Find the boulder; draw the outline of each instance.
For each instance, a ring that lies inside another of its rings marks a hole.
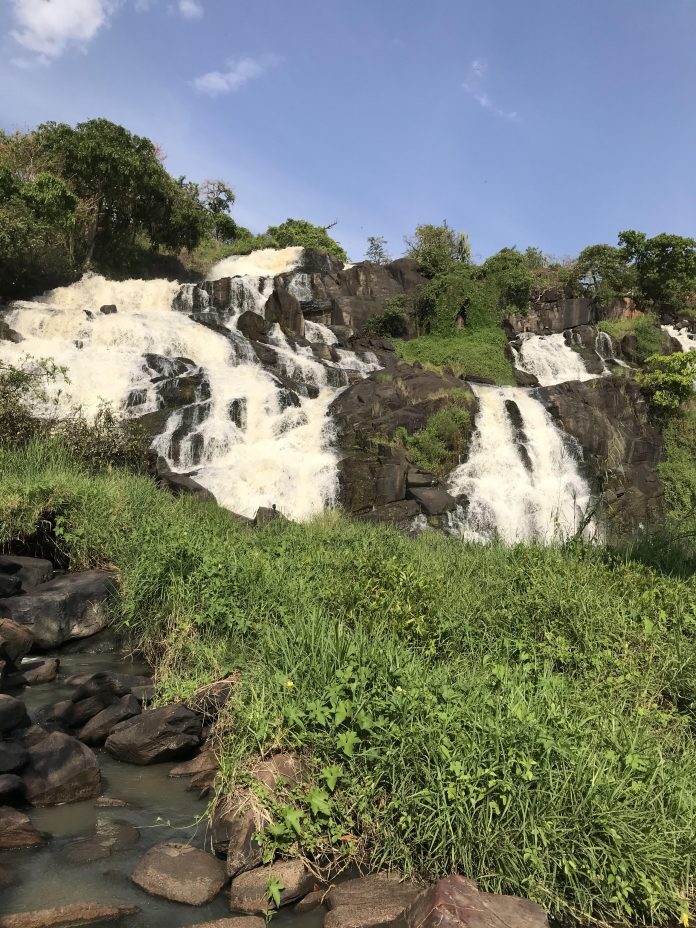
[[[183,758],[194,752],[201,742],[202,718],[180,703],[149,710],[118,724],[106,741],[106,750],[119,760],[142,765]]]
[[[101,778],[95,754],[78,740],[60,732],[53,732],[28,746],[29,761],[22,776],[27,799],[33,806],[47,806],[79,801],[99,795]]]
[[[140,911],[137,907],[126,905],[108,905],[91,902],[84,902],[65,905],[53,908],[0,916],[0,928],[68,928],[108,921],[115,921]]]
[[[27,557],[16,555],[0,555],[0,572],[16,576],[20,581],[22,588],[26,591],[30,591],[51,579],[53,575],[53,566],[51,562],[42,558]]]
[[[266,928],[267,923],[264,918],[256,916],[238,916],[236,917],[223,918],[203,923],[198,923],[190,928]]]
[[[22,768],[28,762],[28,754],[25,748],[17,741],[0,741],[0,773],[12,773]]]
[[[40,846],[46,843],[46,838],[32,824],[28,816],[10,807],[4,806],[0,808],[0,850],[34,847]]]
[[[449,928],[500,928],[507,925],[516,928],[549,928],[545,911],[538,905],[524,898],[479,892],[474,882],[458,875],[453,875],[439,881],[423,891],[393,923],[393,928]]]
[[[422,885],[410,881],[402,882],[397,875],[381,873],[350,880],[332,887],[326,898],[326,905],[330,910],[324,921],[325,928],[375,928],[388,925],[402,913],[418,896],[422,889]]]
[[[101,314],[108,315],[115,314],[117,311],[117,306],[113,304],[106,304],[101,306],[99,310]]]
[[[88,745],[102,745],[107,738],[118,724],[139,714],[141,710],[139,702],[131,693],[120,698],[113,704],[103,709],[91,718],[80,730],[78,734],[79,740]]]
[[[268,323],[262,316],[255,312],[246,311],[240,315],[237,321],[237,328],[248,340],[255,341],[267,334],[269,327]]]
[[[28,628],[34,636],[35,645],[40,649],[48,649],[56,647],[71,639],[88,637],[105,628],[108,622],[106,602],[116,588],[115,575],[108,571],[95,570],[60,576],[44,583],[35,592],[5,599],[2,605],[3,613]]]
[[[7,618],[0,618],[0,658],[16,665],[29,651],[33,643],[33,636],[28,628]]]
[[[24,785],[22,780],[17,774],[6,773],[0,775],[0,805],[7,805],[20,803],[24,796]]]
[[[325,904],[327,895],[330,890],[323,889],[310,892],[293,906],[293,911],[297,914],[306,914]]]
[[[267,887],[270,879],[277,879],[284,887],[280,894],[280,907],[305,896],[314,886],[314,878],[301,861],[280,861],[237,875],[230,884],[229,903],[232,911],[255,914],[264,912],[272,906],[267,896]]]
[[[0,737],[6,736],[10,732],[23,728],[27,728],[31,724],[26,707],[23,702],[11,696],[4,694],[0,694]]]
[[[212,901],[222,888],[226,880],[225,865],[208,853],[188,845],[169,843],[163,843],[149,850],[138,864],[132,876],[133,881],[148,893],[174,901],[191,905],[204,905]]]
[[[194,480],[190,475],[182,473],[176,473],[169,470],[159,472],[158,475],[159,482],[171,492],[174,496],[185,495],[192,496],[197,499],[208,502],[215,502],[215,498],[213,493]]]
[[[422,512],[418,503],[413,499],[408,500],[402,500],[383,505],[370,510],[357,513],[355,517],[362,521],[377,523],[383,523],[401,526],[405,525]]]
[[[21,671],[25,684],[29,686],[34,686],[52,682],[57,676],[60,664],[59,658],[47,658],[46,660],[34,661],[28,666],[22,666]]]
[[[84,864],[108,858],[112,853],[132,848],[140,840],[140,833],[137,828],[126,822],[118,822],[107,819],[98,819],[95,835],[73,841],[63,849],[61,855],[67,862],[75,864]]]
[[[12,596],[21,593],[21,583],[18,577],[0,572],[0,598]]]
[[[450,495],[447,491],[440,487],[413,487],[408,490],[408,496],[416,501],[420,506],[427,516],[432,516],[451,511],[455,509],[457,505],[456,499]]]
[[[256,512],[253,522],[257,527],[264,525],[272,521],[279,520],[287,521],[283,515],[276,508],[270,507],[259,507]]]
[[[278,323],[286,331],[299,338],[303,338],[305,333],[304,316],[298,299],[277,281],[276,285],[265,306],[265,321],[270,325]]]

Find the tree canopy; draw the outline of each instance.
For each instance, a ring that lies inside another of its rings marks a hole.
[[[288,218],[281,224],[277,226],[269,226],[266,233],[275,243],[277,247],[283,248],[295,246],[307,248],[314,248],[331,254],[343,262],[348,262],[348,255],[341,245],[327,233],[331,226],[317,226],[306,220]]]

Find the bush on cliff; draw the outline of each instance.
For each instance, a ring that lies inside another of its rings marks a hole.
[[[394,345],[399,356],[405,361],[412,363],[416,362],[438,369],[449,368],[457,376],[468,377],[503,385],[515,383],[512,363],[505,351],[507,340],[502,328],[480,328],[473,331],[464,329],[454,335],[448,337],[436,336],[424,336],[406,341],[395,341]]]
[[[146,479],[117,471],[93,476],[54,444],[39,443],[22,451],[0,450],[0,542],[27,538],[49,518],[73,567],[116,565],[122,579],[114,616],[155,661],[160,699],[186,698],[198,686],[240,668],[240,681],[229,707],[228,726],[216,733],[225,777],[237,778],[248,759],[285,748],[302,750],[310,762],[304,783],[272,805],[273,822],[263,837],[265,850],[385,866],[433,877],[458,869],[488,890],[526,895],[541,902],[553,918],[627,925],[684,923],[693,889],[696,668],[696,580],[678,580],[600,549],[573,544],[561,549],[475,547],[432,534],[411,540],[386,527],[352,523],[331,513],[305,526],[277,521],[257,530],[242,526],[215,505],[169,496]]]

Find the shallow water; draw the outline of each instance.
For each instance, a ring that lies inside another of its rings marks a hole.
[[[224,890],[211,904],[197,908],[150,896],[132,883],[131,875],[138,861],[150,847],[163,841],[175,841],[205,847],[205,813],[207,802],[187,790],[188,778],[169,779],[168,774],[175,762],[142,767],[120,763],[98,748],[97,755],[103,775],[102,795],[127,802],[126,807],[98,808],[93,800],[42,809],[26,809],[34,825],[51,836],[47,847],[0,852],[0,870],[8,867],[18,875],[18,883],[0,891],[0,913],[7,914],[87,901],[140,906],[141,913],[122,919],[122,925],[144,928],[183,928],[230,915]],[[112,670],[117,672],[139,674],[148,669],[140,662],[131,660],[120,654],[74,654],[61,656],[61,673],[54,683],[24,689],[21,695],[32,716],[42,707],[68,697],[75,689],[65,685],[65,679],[73,674]],[[72,863],[67,854],[76,840],[111,833],[117,825],[136,826],[141,836],[132,847],[112,851],[111,856],[89,863]],[[323,909],[299,917],[289,909],[277,914],[272,923],[300,928],[319,928],[323,920]]]

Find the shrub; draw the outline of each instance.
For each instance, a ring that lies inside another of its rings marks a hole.
[[[52,433],[73,457],[80,461],[92,471],[120,467],[136,472],[144,472],[148,470],[150,458],[150,436],[138,421],[117,416],[108,404],[102,404],[91,421],[79,411],[54,425]]]
[[[657,466],[665,491],[665,506],[668,520],[676,534],[691,536],[691,548],[696,550],[696,411],[691,403],[691,408],[685,408],[678,414],[670,417],[663,434],[665,450],[664,460]]]
[[[667,346],[668,338],[666,334],[659,326],[659,321],[653,313],[638,313],[631,317],[614,321],[605,320],[598,323],[598,328],[608,333],[614,341],[618,343],[627,335],[634,335],[636,339],[635,353],[637,360],[642,363],[651,355],[663,352]]]
[[[394,436],[397,443],[404,447],[411,462],[423,470],[439,474],[445,474],[457,464],[459,456],[465,451],[471,432],[472,424],[471,416],[465,403],[453,396],[452,404],[440,410],[429,418],[424,428],[411,435],[403,428],[397,429]]]
[[[515,383],[512,363],[506,353],[507,339],[502,329],[490,327],[471,331],[465,328],[459,332],[448,337],[429,335],[406,341],[398,341],[394,343],[397,352],[402,359],[410,363],[418,362],[424,365],[439,369],[449,367],[456,376],[477,378],[502,385]]]
[[[652,355],[647,359],[645,370],[636,374],[636,379],[648,394],[653,405],[663,410],[672,411],[677,410],[683,402],[692,396],[696,377],[696,352],[677,352],[670,355]]]
[[[403,293],[384,300],[384,310],[381,314],[374,316],[367,320],[363,327],[363,331],[367,334],[399,338],[407,334],[409,322],[408,316],[405,308],[407,299]]]
[[[404,238],[408,248],[407,255],[416,261],[419,269],[425,276],[432,277],[449,270],[453,265],[470,263],[471,254],[468,236],[466,233],[456,232],[443,221],[442,225],[422,224],[417,226],[413,236]]]

